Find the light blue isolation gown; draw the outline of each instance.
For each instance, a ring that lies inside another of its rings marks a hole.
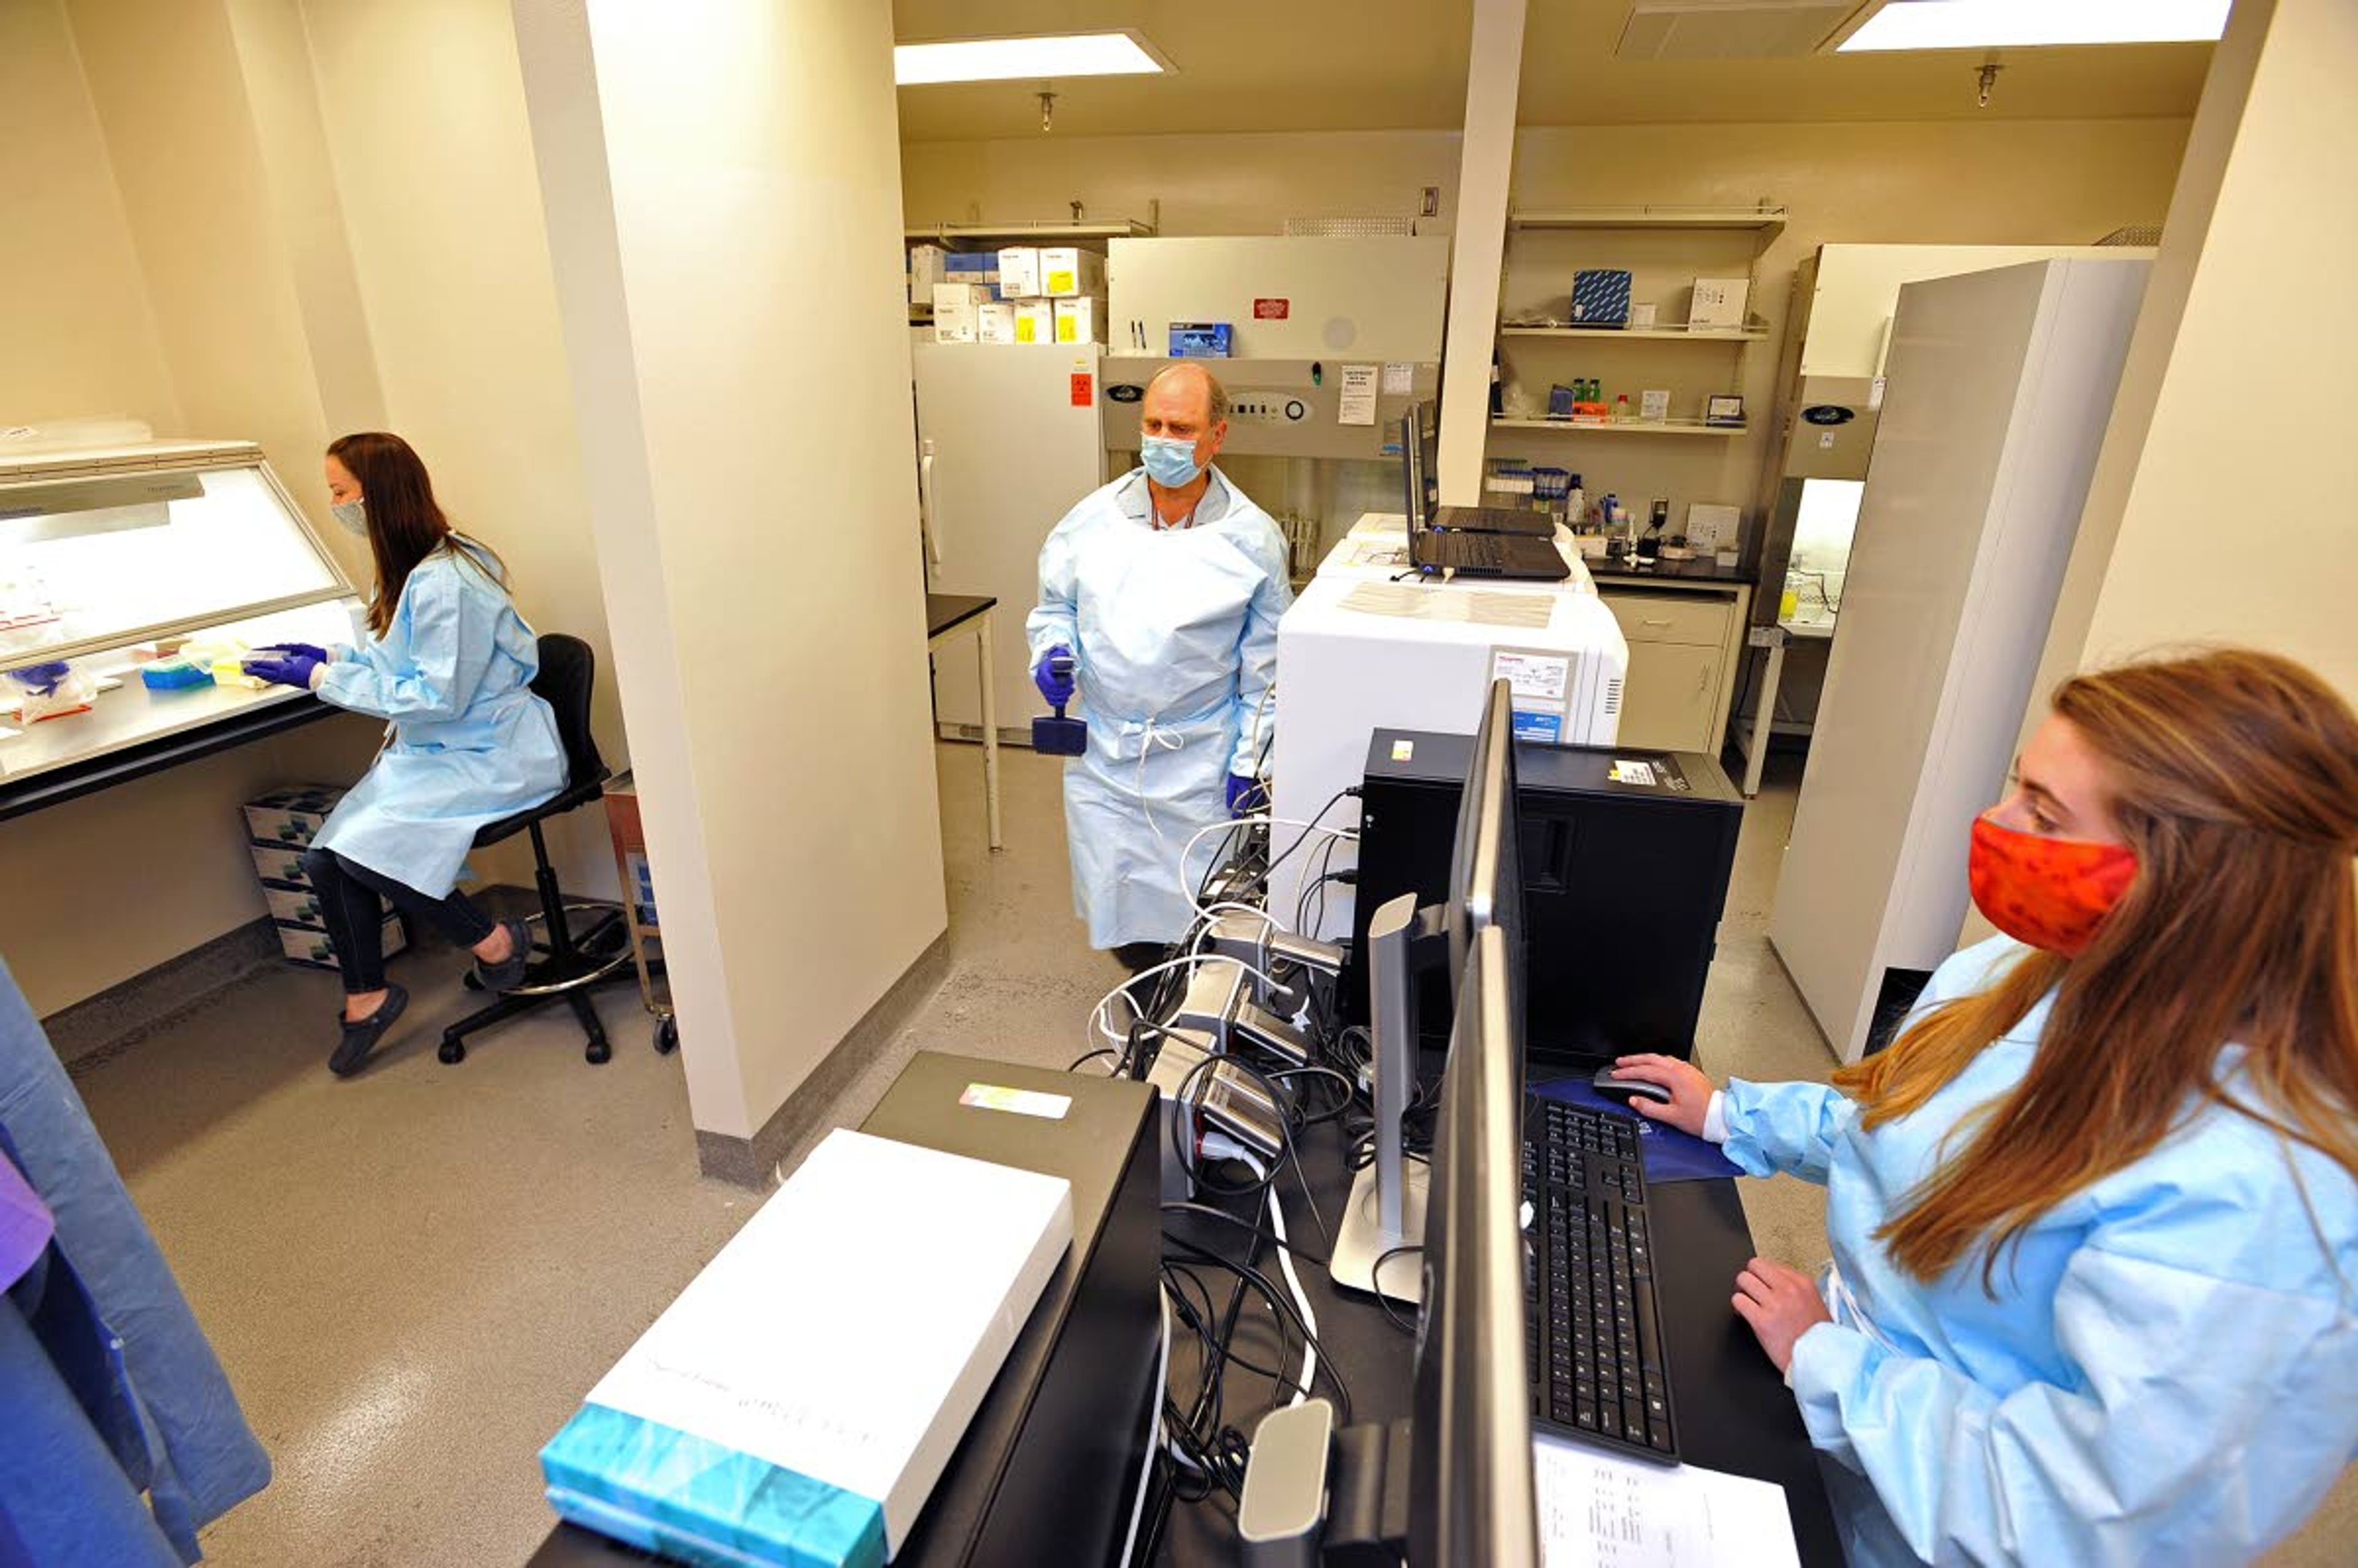
[[[528,688],[537,671],[537,642],[484,559],[454,540],[428,556],[411,571],[386,632],[356,646],[338,646],[317,690],[326,702],[392,721],[392,737],[365,776],[341,800],[314,842],[436,899],[449,894],[478,828],[552,797],[567,784],[568,767],[551,709]]]
[[[1077,655],[1076,713],[1088,723],[1087,752],[1065,764],[1065,815],[1076,906],[1096,947],[1176,940],[1193,920],[1192,890],[1180,887],[1177,859],[1192,834],[1227,818],[1226,777],[1256,774],[1274,715],[1262,709],[1275,674],[1278,620],[1292,600],[1285,541],[1271,518],[1215,470],[1189,527],[1157,529],[1142,468],[1091,492],[1057,524],[1039,555],[1040,601],[1025,622],[1033,667],[1053,646],[1069,646]],[[1200,871],[1211,851],[1200,844],[1194,862]]]
[[[1730,1082],[1722,1105],[1728,1156],[1754,1175],[1782,1172],[1827,1185],[1833,1324],[1812,1327],[1796,1344],[1789,1378],[1826,1472],[1853,1563],[2216,1564],[2244,1563],[2295,1529],[2319,1505],[2358,1444],[2358,1188],[2337,1162],[2239,1114],[2197,1101],[2154,1152],[2064,1199],[2003,1253],[1986,1295],[1979,1251],[1929,1284],[1897,1268],[1872,1235],[1970,1134],[1969,1119],[2024,1076],[2053,1001],[2051,994],[1917,1112],[1869,1132],[1857,1127],[1855,1104],[1828,1086]],[[1937,970],[1917,1009],[1983,989],[2028,948],[2000,936],[1954,955]],[[2256,1104],[2230,1045],[2218,1061],[2223,1089]]]

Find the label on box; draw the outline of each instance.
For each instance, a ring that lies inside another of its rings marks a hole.
[[[979,1083],[969,1083],[959,1097],[959,1104],[966,1107],[1021,1114],[1046,1119],[1064,1119],[1072,1102],[1070,1097]]]
[[[1564,699],[1568,682],[1570,657],[1498,651],[1492,656],[1492,678],[1507,680],[1513,696],[1561,702]]]
[[[1076,372],[1072,373],[1070,379],[1070,396],[1071,407],[1087,408],[1094,405],[1094,379],[1092,373]]]
[[[1270,298],[1257,297],[1253,303],[1253,315],[1256,319],[1268,320],[1281,320],[1289,319],[1291,299],[1282,297]]]
[[[1392,761],[1398,762],[1407,762],[1413,760],[1414,751],[1414,741],[1405,739],[1397,739],[1392,742],[1390,755]]]
[[[1616,759],[1608,770],[1608,777],[1611,782],[1652,787],[1658,783],[1655,766],[1642,761],[1625,759]]]
[[[1518,708],[1512,711],[1512,733],[1514,739],[1550,744],[1559,743],[1562,739],[1563,718],[1559,712]]]

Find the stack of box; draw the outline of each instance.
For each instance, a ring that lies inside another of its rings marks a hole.
[[[274,790],[243,805],[250,850],[286,957],[296,963],[324,968],[335,968],[335,957],[316,894],[303,868],[302,856],[344,792],[341,786],[311,784],[287,786]],[[406,948],[408,935],[400,914],[389,912],[384,925],[384,952],[388,957]]]
[[[1002,248],[997,256],[1000,294],[1013,305],[1002,337],[984,336],[984,341],[1080,343],[1107,341],[1105,257],[1076,247],[1014,247]]]

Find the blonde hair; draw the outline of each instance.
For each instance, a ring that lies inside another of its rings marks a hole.
[[[2199,1101],[2228,1108],[2329,1156],[2358,1178],[2358,715],[2321,679],[2290,660],[2245,649],[2136,663],[2070,679],[2051,705],[2101,758],[2111,815],[2138,860],[2136,881],[2079,957],[2029,952],[1984,991],[1935,1008],[1886,1052],[1836,1074],[1872,1129],[1917,1110],[2049,992],[2058,993],[2028,1072],[1960,1131],[1968,1141],[1877,1233],[1902,1269],[1930,1281],[1982,1247],[1985,1289],[2001,1249],[2062,1199],[2148,1154]],[[2232,1096],[2220,1081],[2220,1049],[2233,1041],[2256,1104]]]

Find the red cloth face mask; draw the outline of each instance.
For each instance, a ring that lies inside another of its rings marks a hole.
[[[1983,816],[1974,823],[1968,868],[1970,892],[1975,905],[1996,928],[2032,946],[2074,957],[2088,946],[2101,924],[2131,885],[2138,866],[2133,850],[2122,845],[2045,838],[2004,827]]]

